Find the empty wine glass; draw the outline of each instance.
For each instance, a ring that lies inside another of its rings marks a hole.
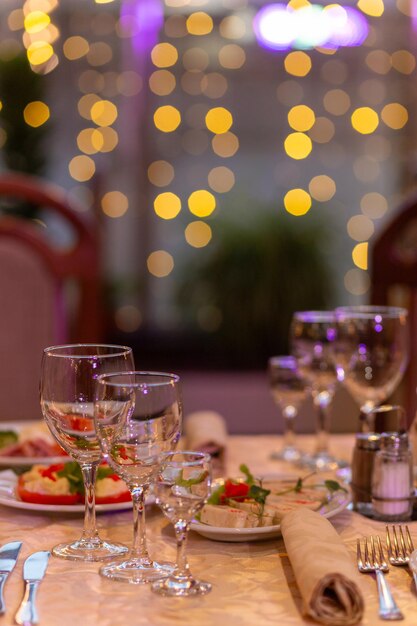
[[[132,371],[101,376],[97,379],[95,407],[94,411],[97,434],[102,449],[110,466],[127,484],[132,496],[133,506],[133,540],[131,550],[126,560],[107,564],[100,569],[100,575],[116,580],[137,584],[154,581],[171,572],[173,568],[172,564],[151,560],[146,545],[145,516],[145,497],[150,485],[156,477],[160,468],[163,454],[174,449],[181,435],[182,407],[179,377],[174,374],[159,372],[136,372]]]
[[[52,551],[55,556],[73,560],[98,561],[115,557],[127,551],[127,547],[101,540],[96,529],[95,506],[95,487],[96,475],[102,456],[94,425],[94,404],[95,378],[100,374],[113,371],[131,370],[134,366],[131,347],[94,344],[77,344],[49,347],[44,350],[41,367],[40,388],[40,396],[42,413],[54,437],[69,455],[80,464],[84,482],[85,494],[85,506],[84,527],[81,539],[67,544],[55,546]]]
[[[361,408],[362,415],[366,418],[367,414],[371,415],[372,409],[384,402],[397,387],[403,376],[408,362],[409,346],[408,313],[405,308],[385,306],[346,306],[335,309],[337,325],[336,357],[339,377]],[[370,423],[368,428],[373,429]]]
[[[152,584],[152,590],[162,595],[173,596],[185,596],[209,593],[211,589],[211,583],[197,580],[192,576],[186,555],[186,549],[189,526],[193,518],[203,506],[210,492],[211,478],[210,456],[206,453],[189,451],[182,452],[173,452],[166,454],[162,468],[157,479],[154,484],[154,490],[156,501],[165,515],[174,525],[177,543],[177,555],[175,569],[169,576]]]
[[[268,361],[268,369],[269,383],[273,398],[276,404],[281,410],[284,421],[283,434],[283,445],[281,449],[272,453],[271,458],[293,462],[300,460],[301,454],[296,445],[296,435],[294,425],[300,406],[306,397],[307,387],[307,382],[301,375],[298,369],[295,357],[290,355],[283,356],[272,356]]]
[[[291,325],[290,336],[291,347],[301,373],[309,382],[316,412],[316,451],[310,455],[304,455],[301,460],[302,464],[317,470],[333,470],[346,464],[330,454],[329,447],[330,406],[334,396],[337,382],[337,376],[334,349],[334,342],[336,335],[336,318],[333,311],[303,311],[294,313]]]

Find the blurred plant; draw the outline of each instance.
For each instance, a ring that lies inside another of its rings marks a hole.
[[[321,221],[307,216],[299,219],[286,215],[279,216],[269,211],[244,225],[218,218],[212,223],[213,245],[199,251],[199,256],[187,264],[177,295],[178,304],[181,309],[184,326],[192,332],[206,330],[205,351],[215,356],[224,366],[263,367],[269,355],[288,353],[288,330],[294,310],[329,308],[333,297],[333,274],[327,256],[327,229]]]
[[[45,145],[45,139],[49,129],[49,124],[43,124],[37,127],[33,127],[27,124],[24,118],[24,110],[28,103],[43,100],[44,88],[44,77],[33,72],[25,54],[23,53],[14,57],[0,60],[0,100],[2,105],[0,111],[0,123],[6,138],[1,151],[2,160],[7,169],[35,175],[42,175],[46,166]],[[30,204],[19,202],[6,202],[2,200],[1,211],[25,217],[34,217],[34,209]]]

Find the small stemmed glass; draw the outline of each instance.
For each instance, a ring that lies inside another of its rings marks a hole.
[[[85,494],[85,510],[83,534],[80,539],[69,544],[62,544],[53,548],[52,553],[62,558],[75,560],[96,561],[117,557],[127,551],[127,547],[120,544],[114,544],[101,539],[96,528],[95,505],[95,485],[97,470],[102,458],[102,454],[95,430],[93,413],[95,386],[95,378],[100,374],[115,371],[131,370],[134,366],[131,347],[94,344],[76,344],[50,347],[44,350],[41,367],[40,396],[42,413],[54,437],[69,455],[80,464],[84,482]]]
[[[329,451],[329,442],[330,408],[335,392],[337,381],[337,375],[334,348],[334,342],[336,338],[336,319],[333,311],[302,311],[294,313],[292,321],[290,335],[291,347],[301,373],[310,383],[312,396],[317,418],[316,433],[316,451],[311,455],[304,455],[301,460],[302,464],[317,470],[333,470],[346,464],[334,458]]]
[[[206,453],[190,451],[166,453],[163,465],[158,477],[154,484],[154,490],[156,501],[165,515],[174,525],[177,543],[177,555],[175,569],[169,576],[152,584],[152,590],[157,593],[168,596],[186,596],[208,593],[211,589],[211,583],[197,580],[192,576],[186,555],[186,548],[189,526],[193,518],[203,506],[210,492],[211,480],[211,471],[210,456]]]
[[[308,386],[306,381],[298,370],[296,358],[289,355],[270,357],[268,361],[268,375],[270,388],[275,404],[281,409],[284,420],[283,437],[283,445],[281,449],[272,453],[271,458],[274,459],[295,462],[299,460],[301,456],[300,450],[296,447],[296,435],[294,425],[300,407],[306,396]]]
[[[367,420],[367,416],[371,416],[374,408],[386,400],[396,388],[403,377],[409,359],[409,344],[408,311],[401,307],[363,305],[339,307],[335,310],[337,326],[336,355],[339,377],[353,397],[360,404],[363,422]],[[373,424],[366,424],[365,428],[373,430]]]
[[[97,379],[94,413],[96,429],[101,448],[110,466],[126,483],[132,495],[133,507],[133,538],[132,547],[127,560],[107,564],[100,569],[100,574],[111,579],[136,584],[151,582],[169,574],[173,568],[172,564],[152,560],[148,553],[146,542],[145,517],[145,499],[148,489],[160,470],[163,454],[174,449],[181,435],[182,407],[179,377],[174,374],[159,372],[137,372],[132,371],[101,376]]]

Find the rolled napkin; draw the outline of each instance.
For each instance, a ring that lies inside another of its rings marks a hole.
[[[281,530],[287,551],[303,601],[303,612],[318,622],[332,626],[344,626],[358,623],[363,616],[364,604],[360,589],[359,575],[354,564],[352,557],[331,523],[317,512],[302,507],[286,514],[281,521]]]
[[[214,470],[220,471],[224,468],[227,442],[227,432],[225,420],[219,413],[212,411],[198,411],[189,414],[184,421],[184,435],[185,437],[184,446],[191,450],[197,450],[209,453],[213,460],[213,466]]]

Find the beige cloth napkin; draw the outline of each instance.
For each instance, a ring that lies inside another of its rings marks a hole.
[[[317,621],[330,626],[344,626],[358,623],[363,616],[364,604],[359,587],[359,576],[352,557],[331,523],[317,512],[301,507],[285,515],[281,522],[281,529],[287,551],[303,601],[303,612]]]
[[[213,469],[220,471],[224,468],[227,444],[227,430],[225,420],[219,413],[212,411],[197,411],[188,415],[184,421],[184,434],[185,440],[183,444],[187,449],[203,451],[209,453],[213,460]]]

